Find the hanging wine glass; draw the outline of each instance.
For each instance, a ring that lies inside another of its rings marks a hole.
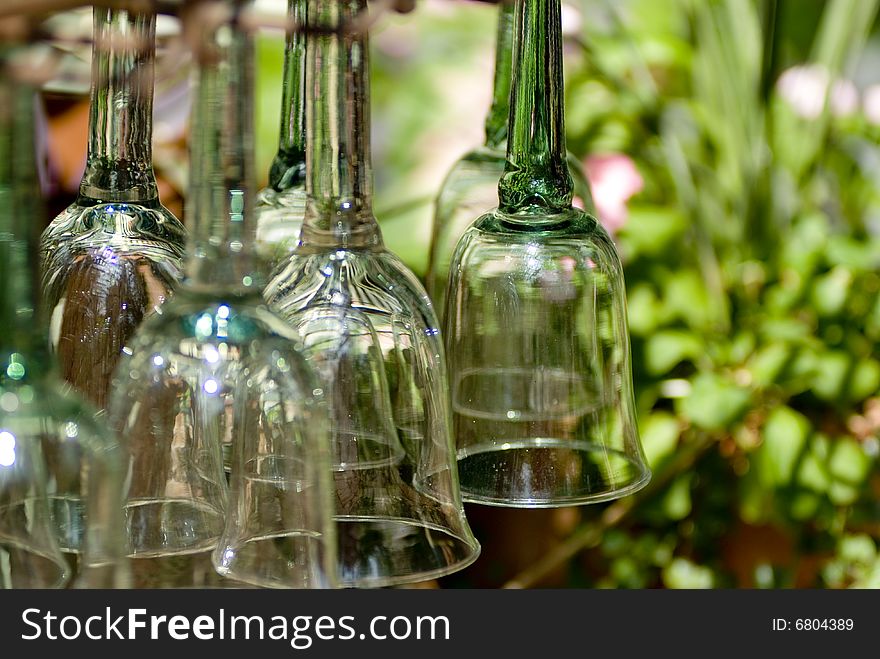
[[[0,323],[4,330],[0,339],[0,587],[61,587],[73,576],[76,587],[122,587],[127,586],[120,503],[123,483],[122,453],[114,437],[94,419],[94,412],[78,400],[55,376],[45,347],[37,280],[39,231],[43,225],[42,199],[37,176],[34,133],[35,89],[26,81],[28,55],[34,50],[0,42]]]
[[[560,0],[517,0],[507,166],[498,186],[499,207],[478,218],[458,243],[451,266],[446,312],[454,427],[463,497],[468,501],[504,506],[545,507],[581,504],[617,498],[640,489],[650,478],[638,435],[633,398],[623,274],[614,244],[595,218],[572,206],[572,181],[565,157]]]
[[[184,556],[208,557],[220,575],[243,583],[272,587],[322,587],[335,585],[335,552],[326,413],[315,376],[297,350],[298,338],[282,320],[267,309],[261,297],[262,276],[255,264],[252,207],[252,40],[239,21],[249,2],[230,2],[213,8],[229,10],[215,30],[196,13],[188,19],[204,31],[201,35],[187,212],[192,224],[185,280],[175,298],[141,327],[117,370],[110,415],[127,440],[131,457],[131,481],[127,501],[129,537],[136,576],[159,561],[174,566]],[[227,435],[232,440],[231,483],[227,490],[220,445]]]
[[[460,497],[449,423],[448,390],[442,344],[433,307],[413,274],[383,244],[380,230],[371,210],[371,183],[368,120],[368,40],[358,22],[366,10],[366,0],[308,0],[308,21],[312,31],[307,44],[307,206],[299,246],[276,271],[266,289],[266,298],[302,335],[308,360],[316,367],[331,409],[331,464],[335,474],[336,516],[340,581],[346,587],[386,586],[435,578],[463,568],[475,560],[480,549],[466,521]]]
[[[427,289],[439,313],[443,312],[451,260],[457,242],[476,217],[498,205],[498,182],[504,172],[506,161],[505,147],[508,135],[512,50],[515,5],[512,0],[505,0],[500,3],[497,31],[495,72],[492,103],[485,121],[485,141],[483,145],[467,153],[456,162],[446,176],[435,201],[428,267],[426,278]],[[593,205],[589,184],[578,159],[569,152],[566,159],[574,182],[574,205],[592,212]]]
[[[305,211],[305,135],[304,112],[305,86],[305,46],[308,36],[302,29],[290,28],[287,33],[283,69],[281,124],[278,150],[272,162],[269,174],[269,186],[258,193],[255,210],[257,223],[256,236],[256,248],[259,255],[268,263],[276,263],[293,250],[297,245]],[[305,24],[306,0],[288,0],[288,21],[298,27]]]
[[[139,324],[168,298],[179,276],[185,232],[182,224],[160,203],[151,158],[152,112],[156,15],[95,6],[88,158],[77,200],[50,223],[41,238],[42,284],[51,313],[51,345],[57,354],[62,376],[102,410],[106,407],[108,384],[122,349]]]

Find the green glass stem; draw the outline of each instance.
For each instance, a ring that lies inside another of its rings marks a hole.
[[[208,57],[217,44],[229,42],[226,60],[218,66],[202,66],[196,88],[194,114],[200,119],[195,123],[191,151],[191,175],[186,210],[190,223],[190,235],[184,285],[191,289],[243,292],[260,289],[262,275],[253,251],[255,227],[253,219],[254,192],[253,163],[252,96],[248,90],[253,90],[253,42],[242,34],[234,21],[220,27],[203,46]],[[229,61],[242,64],[231,67]],[[233,5],[240,11],[240,3]]]
[[[298,29],[289,29],[286,38],[283,72],[282,101],[279,147],[271,165],[269,176],[269,184],[272,189],[279,193],[305,183],[305,146],[306,142],[305,129],[305,61],[306,37],[299,27],[304,25],[306,20],[306,0],[288,0],[288,18],[295,23]]]
[[[156,15],[127,12],[96,6],[94,10],[94,41],[92,61],[92,84],[90,108],[90,127],[87,162],[79,193],[81,204],[121,201],[158,204],[158,192],[152,165],[151,147]]]
[[[280,135],[278,150],[272,162],[269,173],[269,186],[258,193],[255,208],[257,225],[255,250],[262,261],[270,265],[275,264],[294,249],[298,242],[305,212],[306,158],[305,110],[306,80],[305,58],[308,36],[302,28],[306,23],[306,0],[288,0],[288,19],[292,27],[287,32],[284,60]]]
[[[306,104],[312,111],[306,113],[306,130],[311,139],[307,151],[306,213],[301,238],[304,247],[321,248],[336,245],[344,247],[382,246],[381,234],[373,213],[371,203],[372,189],[370,153],[368,74],[369,70],[369,54],[365,35],[344,29],[341,34],[331,37],[316,37],[317,47],[307,49],[307,68],[318,77],[307,87]],[[366,8],[364,2],[321,2],[309,8],[311,22],[320,29],[336,30]]]
[[[573,196],[573,181],[567,165],[564,126],[564,91],[562,61],[561,6],[559,0],[531,0],[517,3],[513,57],[513,72],[506,168],[498,186],[500,210],[507,215],[543,217],[542,224],[546,224],[546,217],[570,209]]]
[[[475,217],[486,211],[499,205],[498,183],[508,165],[506,156],[510,110],[514,34],[516,3],[511,0],[500,4],[498,18],[495,57],[495,71],[492,103],[485,122],[485,144],[469,152],[457,161],[446,177],[436,199],[426,282],[429,293],[440,313],[445,306],[445,297],[450,265],[455,246]],[[574,184],[574,204],[592,212],[593,206],[591,191],[581,164],[570,152],[567,156],[568,165]]]
[[[510,104],[510,93],[513,31],[515,14],[515,2],[505,0],[500,6],[497,28],[493,93],[492,101],[485,123],[485,146],[490,149],[504,150],[508,135],[508,119]]]

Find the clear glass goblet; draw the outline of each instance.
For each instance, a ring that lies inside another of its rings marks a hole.
[[[464,500],[489,504],[536,507],[572,505],[620,497],[643,486],[649,476],[640,444],[634,410],[622,272],[616,249],[605,231],[594,218],[573,208],[538,230],[533,224],[519,225],[498,211],[483,216],[466,232],[455,254],[447,319],[454,426]]]
[[[112,374],[123,348],[141,322],[170,297],[180,277],[185,235],[184,226],[161,204],[153,168],[151,147],[156,14],[95,6],[88,159],[77,199],[53,220],[44,231],[40,246],[44,301],[51,314],[50,343],[57,356],[60,374],[101,411],[106,409]]]
[[[111,416],[129,445],[131,478],[126,505],[132,563],[142,566],[136,574],[146,574],[152,560],[185,578],[198,569],[198,578],[208,578],[203,569],[207,562],[222,584],[241,583],[265,587],[314,588],[336,585],[336,538],[334,534],[327,412],[316,376],[303,357],[299,337],[262,299],[262,278],[255,250],[252,167],[253,42],[244,20],[252,2],[239,0],[228,4],[220,20],[202,33],[196,51],[199,59],[187,213],[191,226],[186,278],[175,297],[148,319],[131,343],[116,372]],[[229,448],[229,485],[224,467],[224,446]]]
[[[445,361],[436,315],[424,289],[399,259],[385,249],[378,224],[372,212],[369,137],[369,52],[367,36],[361,28],[367,0],[307,0],[307,17],[311,31],[306,47],[307,203],[299,246],[277,267],[264,292],[267,302],[301,335],[304,354],[316,371],[329,404],[331,439],[331,467],[335,480],[335,517],[338,539],[339,578],[342,586],[379,587],[432,579],[463,568],[476,560],[480,548],[467,523],[459,491],[452,438]]]
[[[450,270],[445,317],[455,438],[463,499],[498,506],[548,507],[584,504],[622,497],[644,486],[650,477],[639,438],[635,413],[622,267],[614,243],[595,218],[572,205],[574,185],[565,154],[560,0],[516,0],[512,83],[506,165],[498,185],[499,207],[478,217],[457,245]]]
[[[314,375],[296,349],[299,338],[254,295],[222,298],[196,293],[183,286],[179,295],[146,323],[119,364],[110,414],[130,448],[130,482],[126,504],[131,561],[199,554],[198,561],[209,555],[222,576],[260,586],[321,587],[331,584],[335,558],[325,413]],[[233,448],[230,486],[224,471],[221,445],[227,435]]]

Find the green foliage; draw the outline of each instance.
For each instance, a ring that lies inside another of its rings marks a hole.
[[[626,152],[644,177],[644,190],[629,202],[628,220],[616,237],[626,272],[634,374],[643,442],[656,483],[620,528],[612,528],[578,568],[578,583],[600,587],[830,586],[876,587],[880,586],[878,437],[880,422],[880,131],[861,111],[837,117],[827,97],[815,116],[807,117],[781,95],[777,81],[793,65],[821,66],[831,79],[849,75],[868,52],[880,0],[570,0],[583,18],[579,32],[566,37],[567,147],[579,157],[610,152]],[[377,176],[377,207],[389,243],[418,273],[424,270],[431,199],[446,168],[460,152],[441,154],[440,144],[459,138],[469,120],[474,142],[459,144],[462,152],[479,141],[483,109],[464,105],[462,99],[474,94],[473,71],[490,63],[494,13],[479,3],[455,3],[457,8],[419,17],[419,12],[396,19],[388,34],[404,25],[419,47],[400,57],[380,42],[374,61],[374,153]]]
[[[635,374],[645,447],[656,474],[664,475],[680,453],[707,446],[689,471],[677,472],[635,514],[626,531],[615,531],[619,546],[659,532],[671,542],[672,557],[661,564],[628,556],[628,564],[614,558],[608,566],[617,585],[647,584],[683,587],[738,585],[863,586],[880,580],[877,555],[877,427],[854,431],[853,424],[880,394],[880,279],[880,239],[870,224],[878,212],[878,175],[864,164],[880,155],[874,130],[862,116],[835,117],[828,98],[818,116],[806,119],[781,95],[776,83],[783,69],[794,64],[822,65],[831,78],[844,74],[862,53],[877,13],[877,1],[830,0],[799,17],[786,0],[611,0],[582,4],[587,19],[582,38],[582,57],[567,79],[572,107],[567,128],[581,154],[619,149],[632,157],[645,180],[645,191],[631,202],[628,221],[618,236],[627,276]],[[737,540],[733,530],[770,526],[793,540],[788,556],[730,558],[719,547]],[[821,566],[810,571],[797,566],[812,559]]]

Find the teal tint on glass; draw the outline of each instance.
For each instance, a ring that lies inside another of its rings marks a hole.
[[[88,156],[77,200],[50,223],[41,239],[42,283],[51,317],[50,345],[57,356],[61,376],[101,410],[105,409],[112,373],[125,344],[143,320],[168,300],[181,274],[185,232],[183,225],[160,203],[152,163],[152,113],[156,15],[95,6]]]
[[[452,257],[458,241],[475,218],[498,205],[498,182],[505,170],[509,112],[514,14],[514,2],[500,3],[497,33],[494,86],[492,103],[485,121],[485,143],[466,154],[455,163],[444,180],[435,202],[428,270],[426,277],[427,289],[438,311],[444,310],[446,289]],[[592,212],[593,205],[589,184],[579,161],[570,152],[566,157],[574,183],[575,205]]]
[[[129,445],[131,477],[126,504],[131,555],[139,585],[207,586],[240,584],[284,588],[334,587],[336,566],[327,414],[318,380],[299,351],[300,339],[282,319],[268,310],[261,296],[263,278],[254,249],[252,158],[252,41],[239,19],[249,10],[248,2],[232,2],[224,22],[205,33],[197,51],[199,62],[187,213],[192,222],[186,276],[176,297],[146,322],[134,338],[116,372],[111,415]],[[230,473],[224,471],[224,449]]]
[[[638,435],[633,397],[623,273],[615,246],[601,225],[589,214],[572,206],[573,183],[565,157],[562,94],[560,3],[556,0],[517,0],[508,162],[498,187],[499,207],[478,218],[458,243],[451,266],[445,318],[455,436],[462,492],[466,501],[502,506],[545,507],[584,504],[621,497],[642,488],[650,478]]]
[[[42,199],[37,178],[34,134],[35,90],[18,78],[23,72],[28,75],[28,49],[0,42],[0,325],[4,329],[0,337],[0,587],[54,588],[64,586],[113,588],[127,586],[121,508],[123,455],[114,437],[95,420],[94,412],[54,376],[45,346],[37,276],[37,247],[43,219]]]
[[[300,245],[276,270],[265,291],[266,298],[302,336],[304,353],[318,375],[331,412],[331,467],[334,477],[340,584],[351,587],[389,586],[436,578],[466,567],[476,559],[480,548],[467,523],[460,496],[450,426],[450,414],[444,352],[434,308],[414,275],[385,247],[372,209],[369,142],[368,39],[357,27],[366,11],[366,0],[308,0],[308,21],[314,32],[307,41],[307,204]]]

